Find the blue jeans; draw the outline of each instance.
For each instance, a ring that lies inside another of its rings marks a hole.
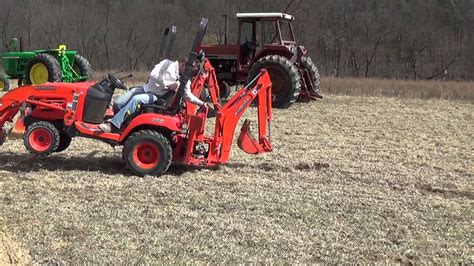
[[[146,104],[151,103],[157,100],[158,96],[146,93],[145,92],[142,86],[131,89],[124,94],[117,98],[114,104],[115,109],[119,110],[110,121],[116,128],[120,129],[122,125],[126,118],[136,112],[139,105],[142,104]]]

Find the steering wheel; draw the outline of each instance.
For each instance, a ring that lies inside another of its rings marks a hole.
[[[205,56],[205,52],[201,49],[197,54],[196,56],[196,60],[199,60],[197,61],[202,62],[204,60]]]
[[[248,41],[246,40],[244,44],[244,46],[248,47],[247,48],[252,50],[255,49],[261,45],[257,42],[259,41],[253,40],[255,41]]]
[[[260,45],[260,44],[257,40],[253,40],[251,43],[256,47],[259,47]]]
[[[128,90],[127,86],[122,81],[111,74],[109,72],[108,77],[108,78],[112,85],[115,87],[126,91],[127,90]]]

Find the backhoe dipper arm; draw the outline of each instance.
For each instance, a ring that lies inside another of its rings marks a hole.
[[[238,91],[217,113],[217,119],[215,129],[215,137],[214,141],[211,145],[209,159],[216,159],[218,163],[222,163],[227,162],[230,156],[230,152],[236,126],[241,117],[249,107],[253,100],[258,97],[257,103],[258,113],[259,135],[257,140],[250,133],[250,120],[244,121],[238,140],[238,146],[245,152],[251,154],[257,154],[271,151],[272,149],[270,142],[269,127],[272,119],[271,90],[271,81],[267,71],[263,69],[255,79],[245,87]],[[212,91],[212,77],[211,78],[210,87]],[[213,71],[211,76],[215,78]]]
[[[219,96],[220,95],[219,90],[218,83],[216,77],[215,71],[208,59],[204,59],[201,63],[201,67],[198,74],[193,78],[191,86],[192,93],[198,97],[201,97],[204,90],[204,85],[207,83],[212,102],[216,111],[221,110],[221,104]],[[188,114],[194,114],[196,109],[197,109],[195,105],[189,104],[187,106]],[[200,99],[203,101],[207,101],[209,99]]]

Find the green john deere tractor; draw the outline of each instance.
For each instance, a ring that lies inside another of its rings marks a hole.
[[[19,45],[18,39],[13,38],[11,46],[13,51],[0,54],[5,74],[0,74],[0,90],[5,91],[9,90],[10,86],[10,79],[18,79],[18,86],[25,84],[41,84],[47,82],[78,82],[88,80],[92,78],[92,70],[90,62],[75,51],[67,50],[65,45],[60,45],[58,49],[26,51],[22,51],[21,46],[21,40]]]

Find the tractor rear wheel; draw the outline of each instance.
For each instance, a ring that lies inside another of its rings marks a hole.
[[[67,134],[62,132],[61,134],[60,132],[60,139],[59,144],[57,148],[54,152],[61,152],[65,150],[69,147],[72,140],[72,138]]]
[[[87,80],[91,80],[92,78],[92,69],[91,65],[87,59],[82,56],[77,54],[74,58],[74,63],[73,68],[80,76],[84,76],[87,77]]]
[[[126,141],[122,151],[122,156],[124,159],[126,164],[130,169],[132,173],[140,176],[149,175],[162,175],[169,167],[172,160],[172,148],[168,139],[158,132],[151,130],[140,130],[140,131],[133,133]]]
[[[10,84],[9,79],[3,76],[0,76],[0,91],[8,91],[10,87]]]
[[[220,98],[225,99],[229,97],[231,92],[231,89],[229,85],[226,81],[221,81],[223,82],[219,82],[220,95],[219,96]]]
[[[298,69],[285,57],[277,55],[268,55],[261,58],[253,64],[249,72],[247,83],[251,81],[258,75],[260,70],[263,69],[267,70],[272,82],[272,98],[273,96],[272,105],[276,108],[288,108],[291,104],[295,102],[298,97],[301,90],[300,78],[298,73]]]
[[[310,76],[310,78],[314,86],[314,88],[313,88],[315,92],[319,92],[320,88],[320,75],[318,69],[314,63],[312,61],[310,57],[301,57],[301,67],[307,70]]]
[[[45,121],[37,121],[29,125],[24,135],[23,136],[24,144],[28,151],[33,154],[39,156],[48,156],[58,148],[60,141],[60,134],[58,130],[52,123]]]
[[[30,60],[28,62],[25,69],[25,84],[40,84],[48,82],[60,82],[62,78],[61,68],[59,63],[57,59],[51,55],[43,53],[37,55]]]

